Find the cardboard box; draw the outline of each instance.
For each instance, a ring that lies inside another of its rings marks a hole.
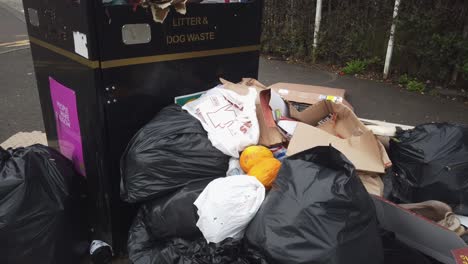
[[[269,105],[271,94],[270,90],[261,90],[260,93],[260,111],[258,108],[257,110],[259,121],[262,123],[263,129],[261,133],[259,144],[269,146],[282,143],[287,141],[285,137],[277,126],[277,125],[272,115],[271,109]],[[286,96],[283,91],[282,98],[290,102],[295,102],[311,104],[312,105],[325,100],[320,99],[321,94],[316,94],[312,92],[307,93],[301,92],[299,94],[295,92],[288,93]],[[302,112],[297,111],[290,103],[289,105],[289,111],[291,115],[291,118],[296,119],[303,122],[306,120],[307,112],[304,111]],[[345,100],[343,103],[347,103]]]
[[[314,104],[325,99],[322,98],[331,96],[339,99],[336,101],[341,102],[353,110],[353,107],[346,101],[345,96],[345,90],[343,89],[324,87],[320,86],[285,83],[278,83],[270,86],[268,88],[273,90],[282,96],[282,98],[288,101],[293,102],[303,103],[310,104]],[[330,97],[329,100],[333,100]]]
[[[375,205],[378,219],[381,227],[386,230],[393,232],[399,240],[411,247],[418,250],[427,255],[432,257],[441,262],[448,264],[459,264],[467,263],[468,259],[468,245],[455,233],[421,216],[416,214],[380,197],[372,195],[373,201]]]
[[[268,89],[272,89],[279,93],[283,99],[292,102],[304,103],[309,104],[314,104],[324,100],[320,98],[324,95],[330,95],[343,98],[343,104],[345,104],[352,109],[352,106],[344,99],[345,93],[345,89],[340,89],[317,86],[287,83],[278,83],[271,86],[267,87],[254,79],[248,78],[244,78],[241,82],[236,84],[223,79],[219,79],[226,89],[230,89],[240,94],[246,94],[248,87],[255,87],[259,95],[257,102],[257,117],[259,122],[260,132],[259,145],[272,146],[288,142],[285,136],[278,128],[269,107],[270,93]]]
[[[364,171],[381,173],[385,173],[385,168],[391,165],[390,160],[383,146],[376,138],[373,133],[364,126],[350,109],[342,104],[338,104],[328,101],[321,101],[300,112],[290,106],[290,113],[291,117],[304,123],[299,123],[289,144],[287,155],[290,156],[302,151],[318,146],[326,146],[331,145],[341,152],[355,165],[356,169]],[[315,127],[322,119],[336,112],[336,120],[333,126],[328,126],[321,128]]]

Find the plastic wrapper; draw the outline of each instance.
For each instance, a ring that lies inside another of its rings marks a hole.
[[[199,120],[208,133],[208,136],[213,145],[222,152],[235,158],[239,158],[239,153],[247,147],[258,143],[260,134],[256,111],[256,105],[257,91],[253,88],[249,88],[248,95],[241,95],[233,91],[226,89],[221,85],[209,90],[199,98],[186,104],[183,108]]]
[[[255,216],[265,197],[265,187],[255,177],[244,175],[239,175],[231,177],[220,178],[213,181],[206,187],[197,199],[194,204],[197,208],[199,217],[197,225],[208,242],[218,243],[228,238],[242,239],[244,231],[251,219]]]

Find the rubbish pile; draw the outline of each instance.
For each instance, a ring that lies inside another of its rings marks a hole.
[[[462,239],[468,237],[459,215],[466,215],[468,174],[468,129],[462,126],[447,124],[428,124],[404,130],[396,126],[364,125],[355,114],[352,107],[345,99],[344,90],[283,83],[267,87],[252,79],[245,79],[238,85],[221,79],[222,84],[203,93],[183,104],[168,106],[134,136],[122,157],[121,164],[122,181],[121,188],[122,200],[142,205],[129,232],[128,248],[130,261],[135,264],[178,263],[350,263],[393,263],[453,263],[452,250],[468,246]],[[428,239],[431,232],[443,233],[445,248]],[[400,215],[408,221],[399,224],[390,215]]]
[[[267,87],[251,78],[236,84],[221,79],[221,84],[205,92],[175,98],[176,104],[165,107],[132,138],[121,158],[121,199],[140,208],[129,231],[128,254],[132,264],[193,264],[224,263],[228,264],[327,263],[334,264],[355,263],[463,263],[468,260],[468,127],[449,123],[424,124],[414,128],[367,120],[361,121],[345,98],[344,90],[316,86],[281,83]],[[41,145],[0,150],[0,253],[5,263],[77,263],[89,245],[88,228],[82,219],[86,212],[84,178],[78,174],[70,161],[52,148]],[[109,263],[112,255],[112,247],[101,241],[93,241],[90,250],[94,262]]]

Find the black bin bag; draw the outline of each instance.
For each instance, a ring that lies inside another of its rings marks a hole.
[[[198,218],[196,208],[193,204],[200,194],[212,179],[189,182],[185,187],[167,196],[144,203],[138,213],[130,229],[129,234],[128,246],[129,258],[133,264],[212,264],[216,263],[223,264],[267,264],[262,256],[255,251],[245,247],[243,241],[229,239],[218,244],[208,244],[196,225]]]
[[[236,240],[229,238],[217,244],[212,243],[208,244],[205,239],[203,237],[192,241],[176,238],[177,239],[172,239],[163,244],[153,251],[154,255],[153,264],[268,264],[264,258],[256,252],[245,247],[242,240]]]
[[[299,263],[316,264],[346,264],[350,263],[369,264],[383,263],[383,253],[381,241],[378,233],[376,213],[372,200],[357,176],[355,169],[351,162],[337,150],[331,147],[317,147],[297,154],[285,159],[272,189],[267,196],[259,211],[246,230],[246,238],[248,243],[267,257],[268,263],[291,264]]]
[[[192,239],[172,238],[164,240],[158,240],[151,236],[149,229],[144,220],[140,212],[137,216],[130,230],[129,240],[128,244],[129,248],[129,258],[132,264],[268,264],[262,255],[255,251],[246,247],[242,241],[230,239],[229,238],[222,242],[217,244],[208,244],[202,236]]]
[[[198,218],[196,208],[193,204],[200,194],[212,179],[204,179],[206,180],[194,181],[189,183],[183,188],[171,194],[144,203],[141,207],[137,215],[129,232],[128,248],[129,258],[134,264],[142,264],[159,263],[153,261],[156,247],[158,243],[176,237],[184,239],[193,239],[203,236],[196,225]]]
[[[395,234],[387,231],[381,230],[381,235],[384,252],[384,264],[442,264],[427,256],[415,249],[411,248],[402,242],[396,239]]]
[[[212,179],[206,179],[188,183],[185,187],[172,194],[144,203],[140,209],[142,212],[143,219],[147,225],[152,237],[158,240],[162,240],[168,238],[177,237],[189,239],[197,237],[202,235],[196,224],[198,217],[197,210],[194,204],[195,201]]]
[[[122,199],[128,202],[139,202],[159,197],[185,186],[187,182],[197,179],[216,178],[225,175],[228,167],[229,157],[213,147],[205,131],[199,121],[183,110],[177,105],[171,105],[159,112],[156,117],[138,132],[130,142],[121,159],[121,173],[122,177],[121,192]]]
[[[87,242],[84,206],[81,200],[83,183],[81,176],[77,175],[70,161],[54,150],[48,147],[40,145],[35,145],[31,147],[5,150],[0,147],[0,263],[15,264],[45,263],[49,264],[76,263],[80,261],[80,255],[85,253],[87,249]]]
[[[450,204],[456,213],[468,215],[468,128],[463,126],[444,123],[422,124],[411,130],[398,132],[395,138],[390,141],[390,156],[395,174],[393,178],[393,195],[404,203],[419,202],[430,200],[437,200]]]

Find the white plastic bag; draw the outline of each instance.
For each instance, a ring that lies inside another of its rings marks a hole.
[[[225,89],[220,85],[208,91],[198,99],[186,104],[183,109],[187,111],[201,122],[204,128],[208,133],[208,137],[214,146],[225,154],[237,158],[239,157],[239,153],[247,147],[258,143],[260,133],[259,126],[256,114],[255,103],[257,93],[254,88],[249,88],[249,93],[244,96],[240,95],[233,91]]]
[[[240,175],[244,174],[244,172],[240,165],[239,159],[237,158],[233,158],[231,157],[229,161],[229,166],[227,171],[226,176],[233,176]]]
[[[255,177],[244,175],[232,176],[234,177],[219,178],[210,182],[194,203],[198,210],[199,219],[196,226],[201,230],[207,242],[219,243],[229,237],[239,239],[243,237],[245,229],[257,212],[261,205],[265,197],[265,188]]]

